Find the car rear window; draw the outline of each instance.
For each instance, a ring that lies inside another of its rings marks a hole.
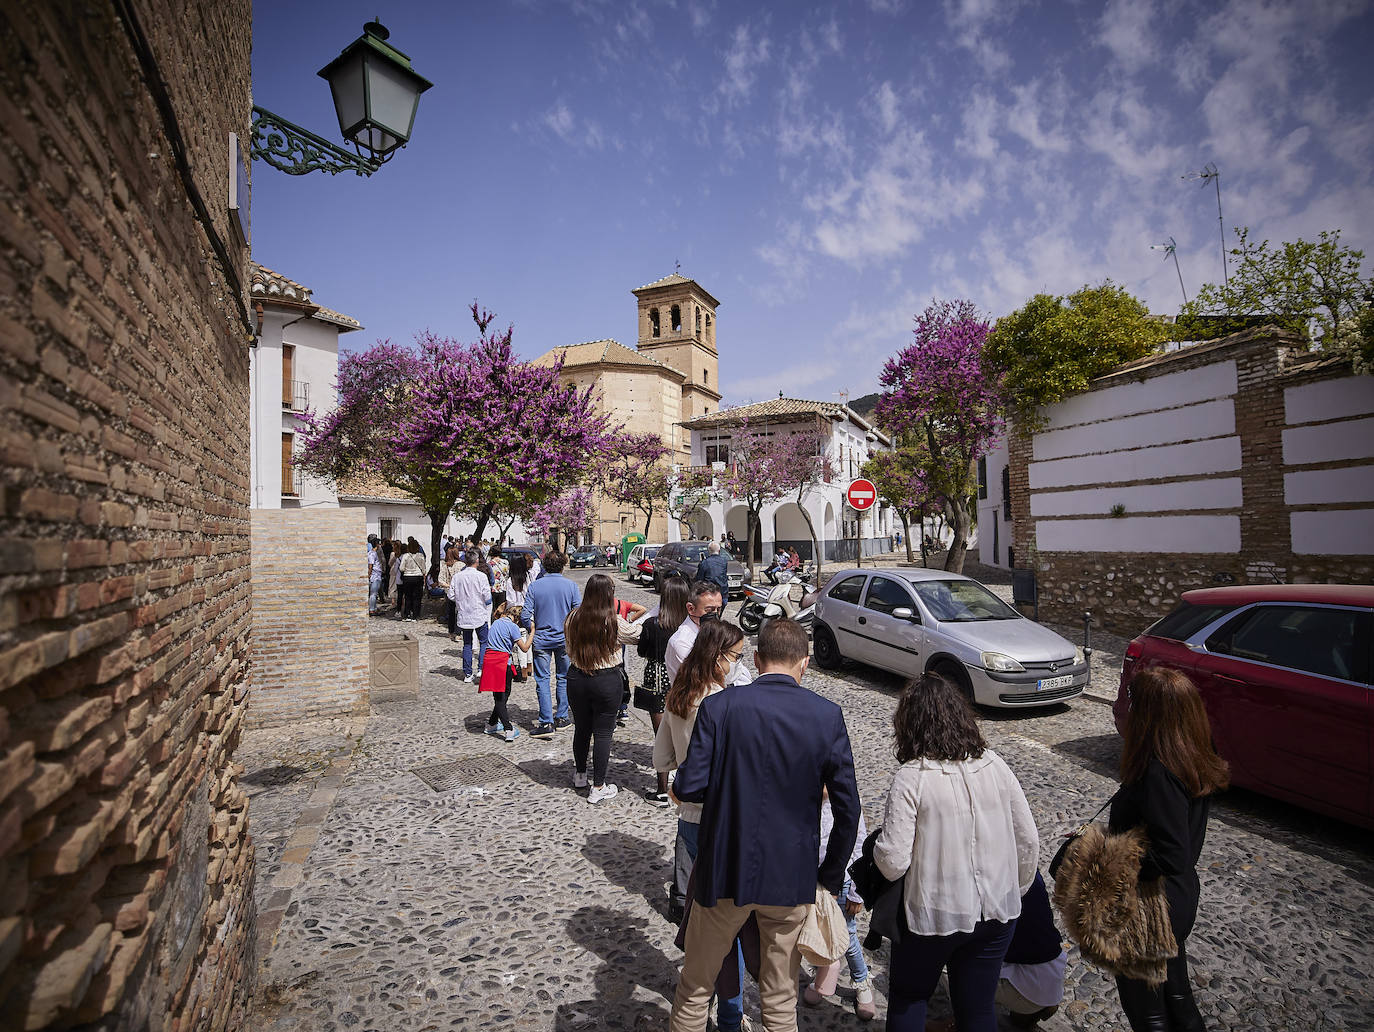
[[[1247,611],[1230,622],[1209,638],[1206,644],[1209,651],[1324,676],[1365,683],[1369,682],[1369,643],[1371,614],[1367,611],[1319,606],[1264,605]]]
[[[858,604],[862,589],[867,575],[861,574],[848,577],[831,588],[828,593],[831,598],[853,604]]]
[[[1235,609],[1235,605],[1196,605],[1184,602],[1147,630],[1148,635],[1176,641],[1185,641],[1202,628]]]

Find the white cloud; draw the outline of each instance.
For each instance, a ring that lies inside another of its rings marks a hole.
[[[1159,14],[1150,0],[1109,0],[1099,24],[1099,40],[1113,55],[1128,73],[1137,72],[1158,59],[1159,46],[1153,30],[1153,22]]]
[[[619,150],[622,146],[621,141],[614,137],[608,138],[599,123],[593,120],[579,119],[564,101],[558,101],[538,120],[543,126],[567,144],[592,150],[601,150],[609,143]]]
[[[1020,6],[1020,0],[944,0],[945,18],[957,45],[970,51],[987,75],[1003,75],[1011,68],[1012,60],[1009,51],[993,34],[995,29],[1010,22]]]
[[[890,134],[896,129],[899,117],[899,101],[897,95],[890,82],[884,81],[880,85],[874,96],[874,104],[876,109],[877,119],[884,132]]]
[[[958,147],[978,159],[989,160],[998,155],[998,145],[994,135],[1000,125],[1000,114],[997,100],[988,92],[979,89],[973,93],[964,109],[961,124],[963,130],[957,140]]]
[[[759,69],[768,62],[772,44],[768,37],[757,32],[747,25],[741,23],[734,31],[724,57],[724,77],[719,85],[718,91],[728,105],[735,105],[749,101],[751,97]]]
[[[1067,151],[1070,145],[1068,136],[1063,127],[1064,112],[1070,107],[1069,97],[1061,79],[1044,88],[1038,78],[1025,84],[1012,86],[1013,104],[1006,114],[1006,127],[1038,150],[1061,152]],[[1042,89],[1050,95],[1043,102],[1041,97]]]

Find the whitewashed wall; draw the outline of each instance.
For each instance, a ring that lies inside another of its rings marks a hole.
[[[1374,462],[1360,462],[1374,458],[1374,377],[1364,376],[1321,381],[1284,390],[1286,428],[1283,433],[1284,499],[1288,506],[1293,553],[1313,555],[1368,555],[1374,552],[1374,509],[1357,504],[1374,501]]]
[[[1047,430],[1034,436],[1028,472],[1036,547],[1043,552],[1147,552],[1236,553],[1241,548],[1241,443],[1236,431],[1234,399],[1238,388],[1236,363],[1228,361],[1082,394],[1050,408]],[[1122,506],[1122,515],[1113,516],[1115,506]]]

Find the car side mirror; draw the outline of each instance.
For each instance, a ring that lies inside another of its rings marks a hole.
[[[893,617],[917,624],[921,623],[920,617],[909,607],[897,607],[891,612]]]

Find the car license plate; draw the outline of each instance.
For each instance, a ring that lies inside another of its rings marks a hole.
[[[1073,679],[1072,675],[1063,675],[1055,677],[1042,679],[1037,682],[1037,690],[1044,690],[1058,688],[1068,686],[1072,683]]]

